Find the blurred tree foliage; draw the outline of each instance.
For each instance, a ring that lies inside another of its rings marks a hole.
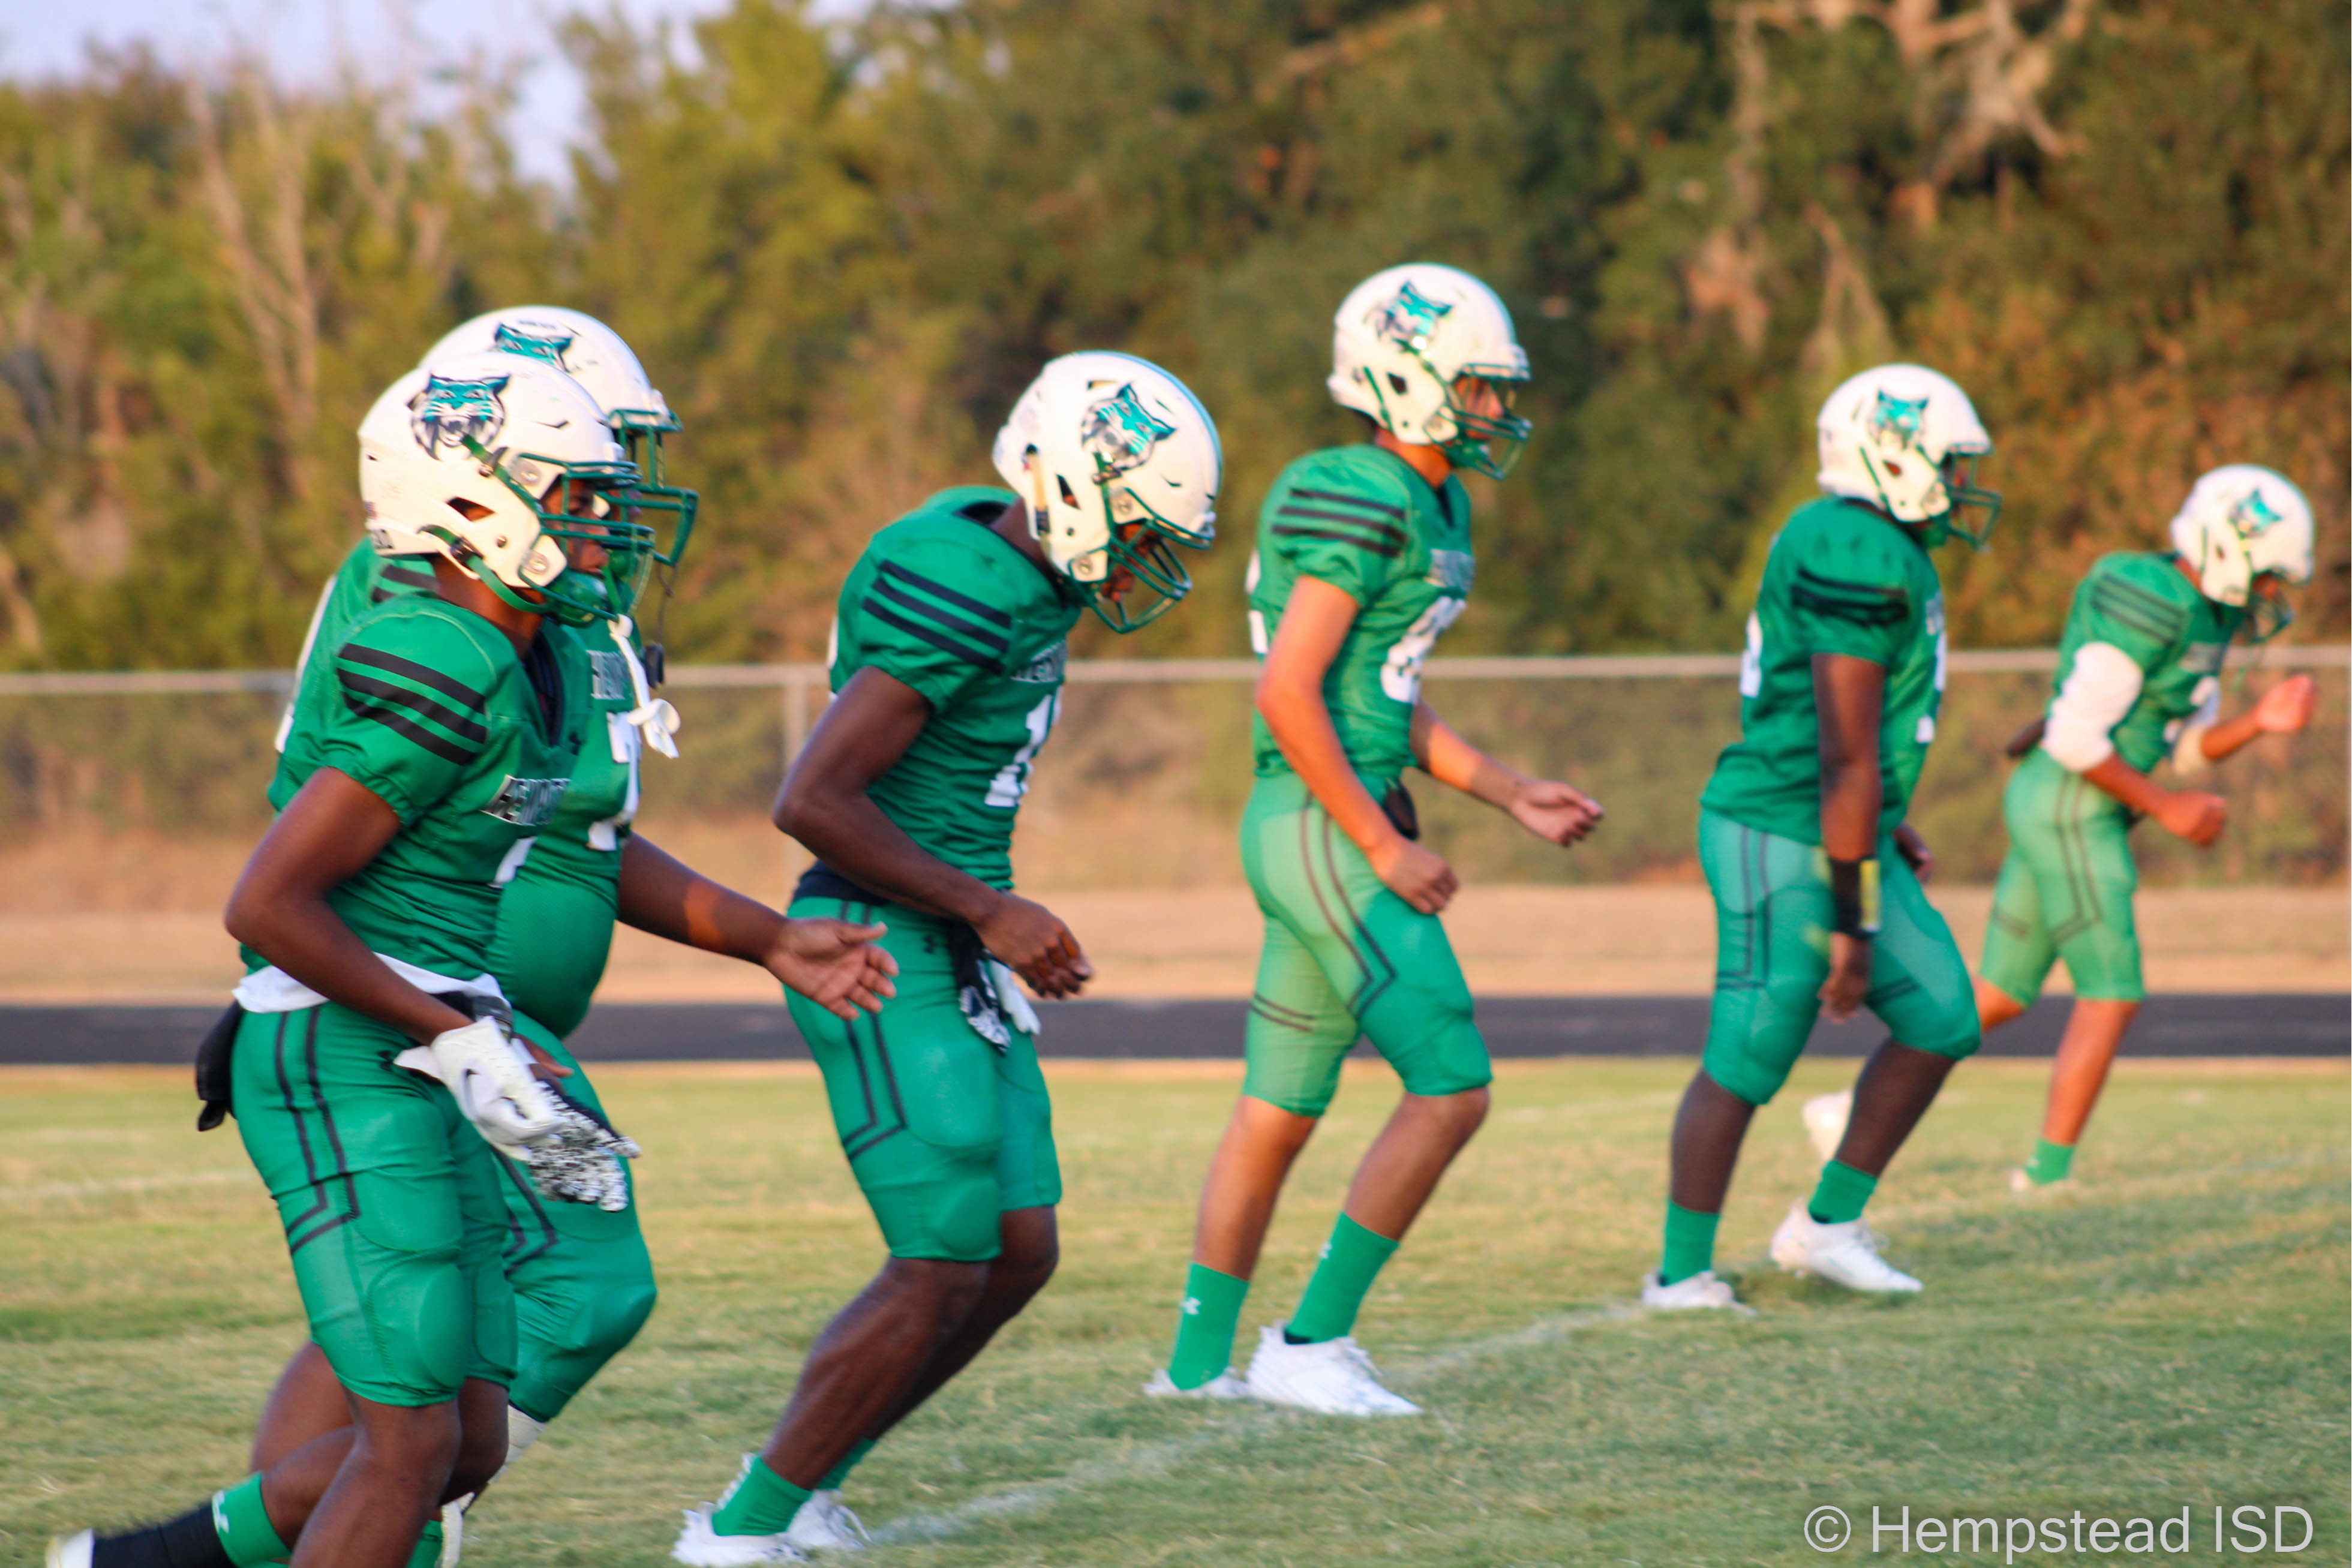
[[[1258,496],[1288,457],[1357,434],[1324,395],[1330,309],[1356,278],[1403,258],[1445,259],[1485,275],[1512,305],[1535,363],[1536,445],[1507,486],[1482,484],[1480,609],[1448,641],[1458,652],[1730,648],[1769,533],[1811,481],[1811,411],[1838,376],[1890,355],[1936,364],[1971,390],[2000,447],[1989,477],[2010,499],[1993,551],[1946,558],[1959,640],[1980,647],[2051,641],[2076,574],[2101,552],[2153,542],[2195,473],[2224,459],[2277,464],[2310,491],[2323,522],[2302,636],[2347,629],[2347,36],[2342,11],[2275,0],[989,0],[883,10],[827,28],[780,0],[740,0],[680,40],[592,16],[566,27],[593,110],[569,193],[520,180],[498,130],[509,102],[495,79],[461,84],[459,110],[427,115],[398,83],[295,93],[245,68],[189,77],[140,57],[98,58],[78,81],[0,88],[0,660],[58,668],[285,663],[298,646],[315,585],[357,530],[350,432],[373,395],[447,325],[489,305],[544,298],[594,310],[628,336],[688,425],[673,463],[704,491],[706,521],[666,632],[682,658],[814,657],[841,570],[871,530],[938,483],[985,476],[988,436],[1042,357],[1087,345],[1130,348],[1183,374],[1219,416],[1230,463],[1225,531],[1195,605],[1121,653],[1238,651],[1237,587]]]

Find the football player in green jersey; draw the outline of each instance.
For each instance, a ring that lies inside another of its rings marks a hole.
[[[2222,797],[2189,788],[2166,789],[2148,775],[2167,757],[2185,782],[2266,733],[2297,732],[2312,719],[2317,687],[2307,675],[2279,681],[2235,720],[2220,721],[2220,669],[2233,637],[2261,643],[2284,624],[2284,586],[2308,582],[2313,567],[2314,515],[2303,493],[2281,475],[2258,466],[2227,465],[2200,478],[2170,525],[2172,551],[2109,554],[2095,565],[2074,595],[2047,715],[2011,747],[2025,753],[2004,794],[2004,817],[2011,843],[1998,879],[1976,994],[1985,1030],[2014,1019],[2034,1002],[2053,963],[2065,961],[2076,997],[2057,1054],[2040,1143],[2011,1182],[2021,1192],[2063,1181],[2116,1050],[2145,994],[2132,905],[2137,877],[2127,834],[2143,816],[2200,847],[2216,840],[2226,820]]]
[[[1017,811],[1058,710],[1069,629],[1087,609],[1121,632],[1149,623],[1190,590],[1178,550],[1210,544],[1223,461],[1213,422],[1182,384],[1156,366],[1123,354],[1083,352],[1050,362],[1017,403],[994,446],[1005,488],[947,489],[876,534],[840,591],[830,676],[835,698],[782,784],[775,821],[816,855],[792,912],[885,921],[900,966],[897,993],[874,1017],[845,1022],[793,1000],[793,1015],[823,1072],[843,1148],[890,1254],[880,1272],[819,1334],[774,1432],[716,1506],[688,1511],[672,1557],[698,1568],[794,1560],[787,1528],[815,1492],[833,1492],[872,1444],[968,1363],[1045,1283],[1056,1263],[1059,1173],[1032,1010],[1012,976],[1047,998],[1075,994],[1092,973],[1076,939],[1051,911],[1013,893],[1009,848]]]
[[[1920,889],[1930,857],[1904,817],[1935,731],[1947,667],[1945,605],[1929,550],[1954,532],[1982,547],[2000,500],[1969,482],[1991,444],[1965,394],[1946,377],[1914,365],[1885,365],[1850,379],[1831,395],[1818,418],[1822,497],[1797,510],[1771,543],[1740,669],[1742,737],[1724,752],[1701,799],[1698,849],[1717,910],[1718,959],[1706,1049],[1675,1121],[1662,1265],[1643,1280],[1643,1304],[1659,1308],[1732,1308],[1737,1302],[1711,1266],[1715,1232],[1748,1121],[1784,1083],[1821,1010],[1840,1021],[1866,1005],[1893,1032],[1863,1068],[1849,1123],[1811,1199],[1797,1203],[1772,1239],[1771,1258],[1783,1267],[1868,1292],[1916,1292],[1918,1281],[1885,1264],[1860,1215],[1876,1183],[1956,1062],[1975,1052],[1980,1039],[1966,968],[1947,926]]]
[[[1244,866],[1264,918],[1263,950],[1249,1015],[1244,1089],[1207,1177],[1171,1363],[1145,1386],[1148,1394],[1261,1399],[1337,1415],[1406,1415],[1417,1408],[1381,1385],[1350,1330],[1374,1279],[1486,1114],[1491,1070],[1465,983],[1438,916],[1455,892],[1455,876],[1443,858],[1422,845],[1401,774],[1411,766],[1505,811],[1540,837],[1567,845],[1592,829],[1600,808],[1567,784],[1528,778],[1471,746],[1435,715],[1419,691],[1423,664],[1440,634],[1463,612],[1475,571],[1468,500],[1455,469],[1503,476],[1529,432],[1508,401],[1529,370],[1504,305],[1480,280],[1450,267],[1418,263],[1381,271],[1354,289],[1337,311],[1332,396],[1371,424],[1370,441],[1308,454],[1286,468],[1264,503],[1248,584],[1252,643],[1265,659],[1255,698],[1254,790],[1240,828]],[[1363,1160],[1304,1298],[1288,1320],[1265,1328],[1245,1381],[1227,1368],[1241,1309],[1284,1179],[1334,1095],[1344,1054],[1366,1035],[1402,1078],[1405,1097]]]
[[[515,1305],[498,1256],[508,1224],[499,1166],[515,1162],[542,1200],[616,1209],[625,1202],[627,1143],[587,1106],[542,1084],[491,973],[500,884],[532,836],[557,817],[592,718],[584,665],[561,626],[602,615],[651,531],[627,521],[633,471],[588,395],[564,374],[535,362],[485,354],[435,364],[395,382],[361,426],[362,492],[373,515],[404,519],[436,541],[435,591],[387,601],[310,658],[270,798],[280,813],[242,876],[226,915],[247,956],[230,1068],[241,1137],[278,1203],[312,1335],[342,1394],[340,1421],[205,1505],[163,1525],[100,1539],[89,1532],[52,1544],[51,1568],[241,1568],[277,1559],[381,1568],[419,1560],[434,1509],[492,1474],[507,1448],[506,1392],[516,1366]],[[622,879],[620,905],[653,929],[717,928],[720,946],[786,945],[781,916],[658,864]],[[835,926],[796,979],[849,1010],[878,1004],[889,964],[863,931]]]

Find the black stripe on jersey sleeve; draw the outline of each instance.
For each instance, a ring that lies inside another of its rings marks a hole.
[[[2160,641],[2171,642],[2186,628],[2190,611],[2137,585],[2116,580],[2106,580],[2094,584],[2091,593],[2092,605],[2098,613],[2129,628]]]
[[[423,570],[394,564],[383,568],[381,579],[412,588],[429,589],[436,585],[436,579],[431,570]]]
[[[472,763],[480,754],[480,749],[463,747],[415,723],[392,709],[368,704],[352,693],[345,692],[344,701],[354,715],[375,721],[401,735],[428,752],[461,766]]]
[[[1009,636],[971,623],[902,591],[890,582],[877,580],[866,600],[868,608],[873,608],[877,599],[892,604],[944,631],[967,640],[985,655],[999,658],[1009,649]]]
[[[362,700],[371,698],[407,710],[436,724],[457,739],[479,745],[488,742],[488,730],[477,720],[411,689],[339,668],[335,673],[345,691]]]
[[[1276,523],[1270,532],[1278,537],[1322,540],[1352,545],[1377,555],[1392,558],[1402,555],[1403,549],[1402,540],[1389,542],[1332,528],[1327,529]]]
[[[1292,506],[1286,503],[1276,510],[1276,517],[1336,523],[1362,531],[1402,547],[1407,536],[1401,528],[1344,513]]]
[[[999,662],[934,629],[898,615],[870,595],[862,605],[864,612],[883,624],[891,626],[921,641],[985,670],[995,672],[1000,668]]]
[[[391,653],[359,645],[348,644],[336,654],[339,661],[363,665],[399,676],[447,695],[467,709],[478,713],[487,708],[487,695],[440,671]]]
[[[1293,489],[1285,499],[1294,497],[1317,501],[1346,505],[1402,521],[1406,515],[1404,509],[1349,493],[1323,491],[1301,487]]]
[[[885,561],[879,564],[879,575],[903,582],[948,604],[954,605],[1009,630],[1013,623],[1010,614],[892,562]]]
[[[1908,596],[1903,589],[1824,577],[1801,566],[1797,569],[1790,595],[1791,602],[1800,608],[1869,626],[1893,625],[1904,620],[1908,613]]]

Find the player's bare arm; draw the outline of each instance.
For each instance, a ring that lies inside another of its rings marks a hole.
[[[852,677],[827,708],[782,786],[774,812],[775,824],[843,876],[915,909],[962,921],[979,932],[986,947],[1043,997],[1076,995],[1093,971],[1069,928],[1041,905],[992,887],[921,849],[866,794],[870,786],[895,765],[929,721],[930,709],[921,695],[879,668],[867,666]]]
[[[1435,780],[1505,812],[1537,837],[1566,847],[1588,836],[1606,815],[1597,801],[1561,781],[1531,778],[1478,749],[1452,728],[1423,700],[1416,702],[1411,741],[1417,763]]]
[[[1403,836],[1365,788],[1346,754],[1323,695],[1323,680],[1360,612],[1356,603],[1343,589],[1308,575],[1295,586],[1259,676],[1255,702],[1289,764],[1339,828],[1364,854],[1383,883],[1422,914],[1441,913],[1458,889],[1458,879],[1444,858]]]
[[[1876,868],[1859,868],[1874,858],[1882,796],[1878,735],[1885,686],[1885,668],[1868,660],[1843,655],[1816,654],[1812,665],[1820,731],[1822,843],[1831,863],[1833,889],[1845,867],[1854,867],[1856,877],[1870,877]],[[1862,929],[1832,931],[1831,973],[1819,993],[1830,1019],[1841,1022],[1852,1016],[1868,991],[1874,946],[1864,930],[1874,924],[1874,910],[1864,908]],[[1860,895],[1870,904],[1875,904],[1875,889],[1870,887]]]
[[[898,970],[897,961],[877,944],[887,928],[835,920],[793,920],[697,872],[635,833],[623,848],[618,888],[618,918],[625,923],[668,940],[761,965],[789,987],[845,1019],[879,1009],[883,999],[896,993],[890,978]]]
[[[2318,691],[2315,678],[2299,673],[2272,686],[2245,711],[2237,718],[2210,727],[2200,738],[2200,748],[2208,762],[2222,762],[2265,733],[2298,733],[2307,726],[2315,713]]]
[[[299,790],[256,847],[231,894],[223,922],[231,935],[320,994],[425,1042],[473,1021],[394,973],[327,903],[326,893],[362,872],[400,829],[399,818],[388,804],[345,773],[322,766]]]

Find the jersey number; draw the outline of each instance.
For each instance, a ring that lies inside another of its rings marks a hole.
[[[1416,701],[1424,663],[1439,636],[1460,616],[1466,605],[1465,598],[1447,596],[1435,599],[1391,649],[1381,669],[1381,680],[1383,692],[1395,702],[1409,703]]]
[[[1043,700],[1024,719],[1029,739],[1013,753],[1012,760],[992,777],[985,797],[985,805],[1001,809],[1014,809],[1025,795],[1033,770],[1034,757],[1045,742],[1059,711],[1059,691]]]

